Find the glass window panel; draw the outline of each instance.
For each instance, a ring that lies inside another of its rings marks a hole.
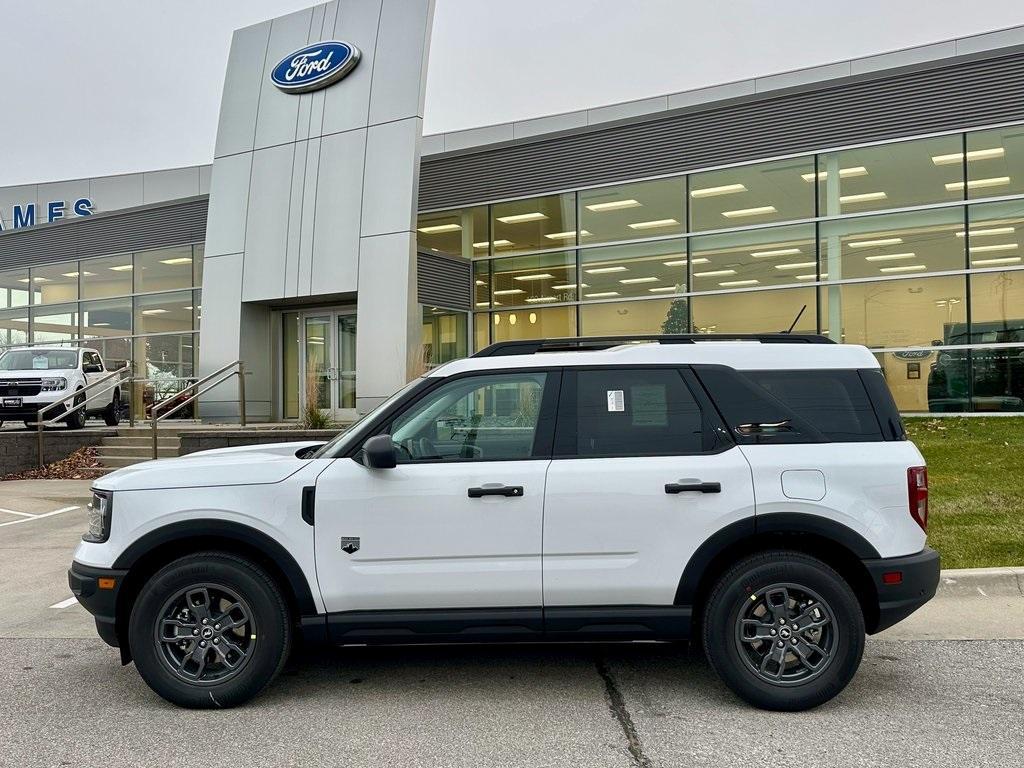
[[[968,234],[971,268],[988,269],[1024,266],[1020,244],[1024,235],[1024,199],[1004,202],[968,206],[970,226]]]
[[[204,262],[205,246],[201,243],[193,246],[193,285],[197,287],[202,287],[202,281]]]
[[[1024,193],[1024,126],[1019,125],[985,131],[967,133],[967,156],[968,198],[979,198]]]
[[[967,343],[966,324],[965,277],[953,276],[857,283],[821,287],[821,320],[823,332],[836,340],[878,348],[895,347],[922,347]]]
[[[490,315],[486,313],[478,313],[474,315],[474,351],[478,351],[484,348],[490,344],[490,326],[491,324]]]
[[[193,330],[193,294],[190,290],[135,298],[135,334],[145,334]]]
[[[491,313],[491,338],[493,342],[524,339],[576,337],[576,309],[573,305],[564,307],[530,308],[511,311],[502,311]]]
[[[127,338],[94,338],[89,340],[84,345],[99,352],[108,371],[116,370],[123,367],[131,361],[131,340]]]
[[[473,263],[474,285],[474,305],[478,308],[490,308],[490,262],[487,260],[479,260]]]
[[[598,243],[683,233],[685,226],[685,177],[667,179],[586,190],[579,192],[580,243]]]
[[[28,333],[29,321],[27,309],[0,310],[0,346],[22,344],[28,343]]]
[[[423,336],[424,360],[430,367],[467,356],[468,352],[468,316],[466,312],[451,311],[433,307],[423,307]]]
[[[35,308],[31,309],[31,317],[33,322],[32,341],[48,343],[73,340],[78,338],[78,304],[69,304]]]
[[[594,300],[621,297],[648,297],[653,295],[681,293],[686,291],[686,242],[682,240],[669,241],[581,250],[580,254],[583,277],[582,295],[584,299]]]
[[[193,293],[192,305],[193,319],[193,328],[200,331],[202,302],[202,290],[195,290]]]
[[[972,410],[976,412],[1024,412],[1024,348],[1002,348],[1000,349],[975,349],[970,352],[971,372],[973,383]]]
[[[193,287],[193,256],[191,246],[176,247],[134,253],[134,280],[135,292],[150,292]]]
[[[154,402],[159,402],[175,395],[194,379],[194,362],[196,358],[196,337],[193,333],[140,337],[135,338],[135,351],[138,368],[138,361],[144,361],[144,375],[148,380],[145,384],[144,401],[147,408]],[[195,418],[195,402],[174,413],[170,418],[177,419]]]
[[[902,412],[920,413],[935,412],[958,412],[967,410],[968,392],[966,353],[924,349],[908,351],[875,353],[898,409]]]
[[[555,248],[576,243],[576,221],[575,194],[571,193],[495,204],[492,208],[492,232],[494,240],[494,251],[520,252]]]
[[[814,160],[813,156],[730,168],[691,175],[689,189],[691,231],[719,229],[814,217],[815,213],[813,184]]]
[[[133,267],[131,253],[106,257],[85,259],[80,262],[81,278],[81,298],[91,299],[130,295],[132,291],[132,279]]]
[[[965,269],[965,245],[963,211],[960,207],[899,214],[851,218],[821,223],[819,229],[822,279],[831,281],[856,278],[882,278],[905,274]]]
[[[78,299],[79,266],[77,262],[68,262],[31,268],[31,276],[35,304],[48,304],[74,302]]]
[[[688,308],[688,299],[684,297],[674,299],[666,299],[592,304],[581,307],[581,334],[589,336],[605,336],[689,333]]]
[[[14,269],[0,272],[0,309],[27,306],[29,302],[29,269]]]
[[[780,332],[789,329],[799,315],[799,320],[793,328],[794,333],[814,333],[816,329],[815,300],[814,289],[810,287],[776,290],[732,293],[691,297],[693,332],[713,334],[758,333]]]
[[[576,265],[575,250],[532,256],[498,259],[491,261],[493,307],[543,304],[576,300]]]
[[[283,410],[282,417],[288,419],[299,418],[299,387],[300,381],[299,356],[299,312],[284,312],[282,316],[282,392]]]
[[[690,256],[692,263],[692,290],[697,291],[724,290],[790,284],[814,280],[816,276],[815,230],[813,225],[798,225],[786,227],[747,231],[690,238]]]
[[[97,338],[123,336],[132,334],[132,298],[126,298],[112,299],[84,302],[80,304],[82,332],[82,338]]]
[[[962,136],[954,135],[853,149],[819,155],[818,167],[819,215],[826,216],[952,201],[963,199]]]
[[[970,342],[975,344],[1024,342],[1024,270],[972,274],[970,278],[972,326]]]
[[[417,246],[419,250],[435,252],[466,257],[486,255],[490,252],[488,230],[487,205],[472,208],[420,214],[417,219]],[[500,251],[505,244],[499,244],[496,250]]]

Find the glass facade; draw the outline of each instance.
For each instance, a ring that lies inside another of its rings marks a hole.
[[[898,141],[545,196],[419,215],[420,246],[473,258],[473,348],[501,340],[564,336],[669,333],[819,332],[843,342],[864,344],[875,352],[902,411],[1024,411],[1024,263],[1018,240],[1024,236],[1024,125]],[[0,310],[0,330],[19,332]]]
[[[195,373],[201,307],[202,243],[168,248],[112,255],[0,272],[0,347],[29,344],[52,344],[85,345],[99,349],[110,370],[132,362],[137,380],[133,401],[138,416],[154,401],[176,393]],[[180,415],[192,416],[188,407]]]

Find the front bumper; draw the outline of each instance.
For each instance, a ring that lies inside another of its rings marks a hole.
[[[98,634],[107,644],[116,647],[120,646],[117,628],[117,598],[127,572],[126,570],[97,568],[74,562],[68,572],[68,580],[72,593],[78,600],[94,617]],[[113,587],[108,586],[109,582],[105,582],[102,589],[100,583],[101,579],[113,581]]]
[[[880,632],[903,620],[931,599],[935,594],[940,579],[940,556],[935,550],[927,547],[920,552],[909,556],[866,560],[862,561],[869,574],[877,595],[878,615],[866,617],[868,623],[867,630],[870,635]],[[887,584],[884,575],[900,573],[900,582]]]

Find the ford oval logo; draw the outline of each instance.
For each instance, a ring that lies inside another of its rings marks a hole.
[[[307,46],[288,55],[275,66],[271,73],[271,80],[281,90],[290,93],[304,93],[328,86],[346,76],[358,63],[360,56],[359,49],[348,43],[336,41],[324,41]]]

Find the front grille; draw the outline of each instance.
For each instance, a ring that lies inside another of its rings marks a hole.
[[[0,380],[0,396],[10,397],[21,396],[34,396],[39,394],[42,388],[42,383],[41,379],[20,379],[16,380]]]

